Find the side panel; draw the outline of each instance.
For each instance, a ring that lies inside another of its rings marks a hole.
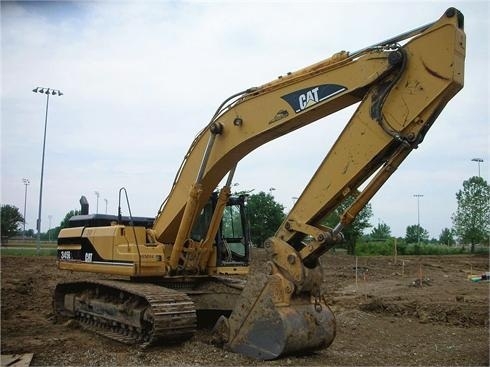
[[[166,274],[166,259],[164,253],[164,246],[160,244],[146,244],[146,229],[142,227],[129,227],[119,225],[115,226],[87,228],[82,227],[63,229],[58,238],[58,269],[80,271],[129,276],[161,276]]]

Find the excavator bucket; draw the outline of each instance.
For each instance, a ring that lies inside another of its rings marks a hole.
[[[215,336],[219,344],[224,344],[225,348],[258,360],[270,360],[289,354],[302,353],[327,347],[332,343],[336,332],[335,316],[321,297],[313,297],[307,292],[303,294],[295,294],[288,281],[284,282],[284,278],[276,275],[270,275],[261,281],[257,279],[262,272],[257,272],[247,281],[247,285],[241,295],[235,308],[229,318],[221,317],[215,327]]]

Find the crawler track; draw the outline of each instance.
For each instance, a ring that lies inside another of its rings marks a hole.
[[[54,302],[54,308],[57,315],[68,316],[77,320],[83,327],[106,337],[128,344],[138,344],[145,346],[167,342],[175,343],[188,339],[193,336],[196,328],[196,312],[193,302],[186,294],[154,284],[136,284],[123,281],[107,280],[59,283],[55,289]]]

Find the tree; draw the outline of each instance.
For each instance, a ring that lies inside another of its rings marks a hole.
[[[258,194],[253,194],[248,197],[247,204],[247,212],[249,220],[252,243],[256,244],[257,246],[261,247],[266,239],[274,235],[276,231],[283,221],[285,217],[284,206],[276,202],[270,193],[259,192]]]
[[[61,221],[59,226],[52,228],[46,232],[45,233],[41,233],[41,240],[45,241],[52,240],[50,241],[56,240],[58,236],[60,231],[64,228],[70,227],[69,226],[69,221],[72,216],[78,215],[81,213],[80,210],[72,210],[68,212],[65,215],[64,219]]]
[[[389,226],[385,223],[379,223],[378,226],[373,228],[370,235],[371,239],[377,241],[382,241],[391,238],[391,230]]]
[[[51,230],[51,239],[56,239],[58,236],[61,229],[66,228],[69,226],[69,222],[70,218],[76,215],[80,215],[80,210],[72,210],[66,213],[64,218],[61,222],[59,226],[52,229]],[[49,233],[46,233],[46,237],[48,237]]]
[[[64,218],[60,224],[59,229],[60,227],[60,230],[69,226],[69,221],[71,218],[72,217],[76,215],[80,215],[80,210],[72,210],[68,212],[67,212]]]
[[[441,233],[439,237],[439,243],[448,245],[448,246],[456,244],[453,236],[453,232],[448,228],[444,228]]]
[[[429,238],[429,234],[428,231],[419,225],[410,225],[412,226],[407,226],[405,240],[407,244],[413,243],[424,242],[428,242]]]
[[[452,218],[455,233],[462,242],[471,244],[471,252],[474,252],[474,245],[490,238],[490,187],[486,181],[480,177],[474,176],[463,182],[463,188],[456,193],[457,203],[457,209]]]
[[[355,254],[355,247],[357,239],[362,236],[363,230],[372,226],[369,221],[372,216],[372,209],[370,204],[367,204],[359,213],[353,222],[348,226],[342,230],[347,247],[347,252],[352,255]],[[357,193],[348,197],[333,211],[323,220],[323,224],[332,228],[338,224],[341,216],[344,212],[353,202],[359,193]]]
[[[1,222],[1,237],[10,237],[15,235],[19,232],[19,228],[20,224],[24,222],[24,219],[20,212],[18,208],[14,206],[6,204],[1,206],[0,212]]]
[[[27,237],[31,237],[31,238],[35,236],[35,234],[34,229],[28,229],[27,231],[26,229],[25,236]]]

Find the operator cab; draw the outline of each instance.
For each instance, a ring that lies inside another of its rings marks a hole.
[[[220,227],[215,239],[215,244],[217,247],[217,266],[224,266],[243,265],[248,264],[249,260],[250,233],[246,213],[246,195],[230,196],[224,211]],[[197,241],[203,240],[209,227],[212,216],[217,204],[218,194],[214,192],[198,218],[191,233],[192,240]]]

